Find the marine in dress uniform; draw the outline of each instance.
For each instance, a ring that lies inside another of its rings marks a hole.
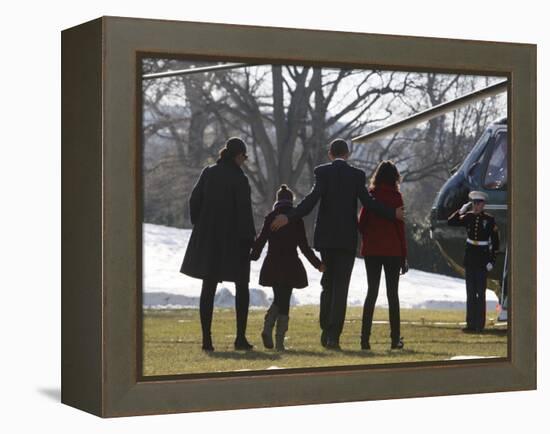
[[[494,266],[496,258],[496,253],[499,249],[499,233],[494,217],[483,210],[488,197],[484,192],[472,191],[469,195],[470,202],[464,205],[450,216],[448,220],[448,225],[466,227],[467,233],[464,261],[467,298],[466,315],[466,325],[465,332],[482,332],[485,326],[486,299],[485,295],[487,279],[487,274]],[[471,206],[472,210],[468,211]]]

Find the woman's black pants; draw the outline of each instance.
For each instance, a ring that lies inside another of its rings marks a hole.
[[[389,314],[392,342],[397,342],[400,338],[400,313],[398,293],[398,284],[402,258],[397,256],[365,256],[365,262],[367,274],[368,288],[367,296],[365,300],[362,319],[362,326],[361,341],[367,343],[370,337],[375,306],[378,295],[382,268],[384,269],[389,309]]]
[[[217,280],[203,280],[200,298],[200,318],[203,337],[210,337],[213,313],[215,293],[217,288]],[[236,292],[235,301],[237,329],[237,339],[245,338],[249,305],[249,286],[248,281],[245,282],[236,282],[235,285]]]

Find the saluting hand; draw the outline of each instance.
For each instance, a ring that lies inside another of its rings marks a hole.
[[[272,222],[270,227],[272,231],[276,231],[287,224],[288,224],[289,221],[287,216],[283,214],[278,214]]]
[[[471,202],[467,202],[461,207],[459,211],[459,215],[462,215],[466,213],[471,206],[472,204]]]

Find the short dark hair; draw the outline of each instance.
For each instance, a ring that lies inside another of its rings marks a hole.
[[[349,153],[349,149],[348,145],[346,141],[342,139],[335,139],[330,143],[329,150],[330,154],[335,157],[340,157],[344,156]]]

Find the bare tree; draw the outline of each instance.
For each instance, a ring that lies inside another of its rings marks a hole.
[[[349,138],[380,126],[385,122],[412,114],[484,85],[481,81],[490,79],[483,77],[386,71],[319,68],[296,66],[266,65],[181,76],[144,83],[144,136],[146,144],[153,148],[157,147],[156,162],[167,167],[175,163],[180,167],[197,168],[214,161],[218,150],[229,136],[238,135],[248,143],[250,158],[245,168],[252,185],[256,213],[259,219],[270,209],[276,189],[285,182],[301,196],[310,190],[313,167],[325,160],[328,143],[336,137]],[[440,185],[469,149],[470,145],[497,111],[496,100],[487,100],[433,120],[422,126],[369,145],[357,144],[352,150],[353,162],[370,173],[381,159],[394,159],[401,171],[404,183],[427,181]],[[159,59],[148,59],[143,66],[148,72],[195,67],[203,64]]]

